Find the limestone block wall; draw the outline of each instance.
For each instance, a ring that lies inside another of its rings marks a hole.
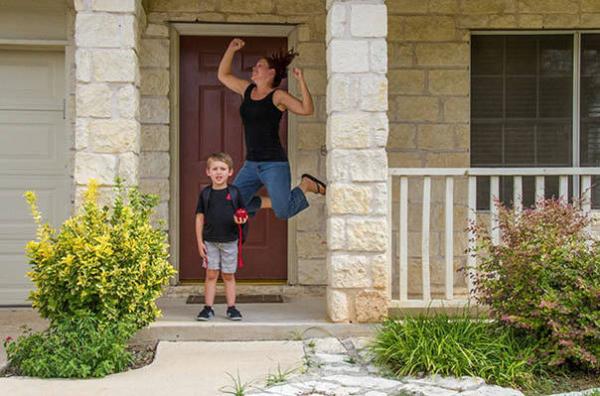
[[[378,321],[387,315],[387,288],[386,255],[388,238],[387,229],[387,158],[385,148],[388,135],[388,96],[386,43],[387,23],[386,7],[383,1],[374,1],[367,4],[360,1],[329,1],[328,5],[327,42],[328,93],[327,98],[327,172],[329,184],[327,200],[328,227],[327,231],[329,284],[327,290],[327,304],[329,316],[335,322],[361,322]]]
[[[470,130],[469,93],[470,31],[476,29],[525,29],[529,30],[597,28],[600,24],[600,2],[593,0],[433,0],[426,1],[405,0],[391,0],[387,2],[388,10],[389,103],[390,133],[387,149],[390,167],[469,167]],[[421,290],[420,271],[420,219],[421,187],[414,181],[409,187],[409,244],[410,268],[409,294],[418,296]],[[432,223],[431,251],[432,291],[441,294],[443,278],[443,183],[437,188],[434,179],[431,219],[441,219]],[[466,180],[455,180],[455,236],[456,268],[464,262],[464,256],[458,256],[465,246],[465,238],[462,231],[467,222],[456,223],[466,217]],[[398,186],[394,185],[394,202],[398,201]],[[458,286],[464,285],[461,279],[455,278]],[[392,240],[397,241],[397,233]]]
[[[74,179],[76,187],[76,203],[90,178],[94,178],[99,182],[106,197],[110,195],[116,176],[121,177],[127,185],[137,185],[139,181],[140,128],[139,115],[139,27],[145,25],[145,17],[140,0],[78,0],[74,2],[76,12],[75,23],[75,131]]]
[[[296,165],[292,181],[297,183],[302,173],[309,172],[325,179],[325,157],[324,153],[326,116],[325,105],[326,83],[325,48],[325,0],[294,1],[290,0],[231,0],[209,1],[174,0],[149,0],[144,2],[148,23],[141,40],[141,133],[140,184],[143,189],[160,195],[159,216],[169,222],[169,202],[172,185],[170,180],[172,157],[177,149],[169,146],[170,122],[170,43],[169,22],[206,22],[262,24],[275,23],[296,25],[297,49],[300,54],[293,66],[302,67],[315,104],[315,113],[308,117],[291,117],[296,123],[296,134],[289,137],[294,140],[296,151],[289,153],[290,161]],[[312,207],[296,217],[296,244],[298,268],[297,282],[302,285],[324,285],[326,281],[325,199],[312,196],[308,198]],[[295,89],[295,80],[290,79],[290,91]]]

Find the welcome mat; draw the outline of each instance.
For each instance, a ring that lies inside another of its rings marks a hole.
[[[240,295],[236,296],[236,304],[261,303],[283,303],[283,299],[281,295],[271,295]],[[189,295],[186,301],[186,304],[204,304],[204,295]],[[215,298],[215,304],[226,304],[226,299],[224,295],[217,295]]]

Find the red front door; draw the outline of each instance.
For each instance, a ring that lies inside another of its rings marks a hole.
[[[205,173],[206,159],[210,153],[222,151],[229,153],[234,161],[235,172],[230,183],[242,165],[245,154],[243,131],[239,110],[242,98],[222,85],[217,78],[217,68],[222,55],[232,37],[214,37],[182,36],[180,43],[180,170],[180,230],[180,267],[179,278],[183,281],[204,280],[204,271],[201,267],[195,235],[195,209],[199,193],[210,181]],[[238,280],[287,280],[287,222],[277,219],[271,210],[262,210],[250,221],[248,238],[243,246],[244,266],[236,275]],[[261,57],[288,45],[285,38],[251,38],[243,38],[246,44],[242,51],[237,53],[234,59],[232,69],[237,76],[249,79],[251,66]],[[285,147],[287,143],[287,118],[285,114],[281,123],[281,139]]]

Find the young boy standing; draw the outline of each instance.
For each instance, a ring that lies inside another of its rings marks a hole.
[[[232,320],[242,320],[242,315],[235,306],[236,293],[235,288],[235,274],[238,262],[238,244],[239,234],[238,225],[246,222],[248,218],[239,218],[234,215],[237,209],[245,209],[238,188],[228,184],[228,179],[233,175],[233,160],[227,153],[215,153],[208,156],[206,173],[210,178],[212,183],[200,193],[196,211],[196,231],[199,253],[206,271],[204,291],[205,297],[205,306],[199,313],[196,319],[200,321],[210,320],[215,315],[212,307],[214,302],[219,271],[224,282],[227,305],[226,316]]]

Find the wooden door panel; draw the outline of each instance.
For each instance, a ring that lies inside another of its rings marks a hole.
[[[203,280],[204,272],[200,264],[194,228],[196,203],[199,192],[210,182],[205,173],[206,159],[212,152],[225,151],[233,157],[236,174],[243,163],[245,152],[243,132],[239,109],[242,100],[241,96],[225,88],[217,79],[217,70],[222,55],[231,39],[230,37],[210,37],[182,36],[180,44],[181,67],[180,74],[180,118],[181,122],[180,159],[180,280]],[[245,267],[238,271],[237,278],[241,280],[287,280],[287,222],[275,218],[272,211],[263,210],[250,220],[250,230],[248,238],[243,247]],[[285,38],[244,38],[247,46],[233,58],[232,71],[240,77],[250,79],[250,69],[260,57],[287,46]],[[287,142],[287,114],[282,119],[280,136],[285,148]],[[264,187],[260,193],[267,195]]]

